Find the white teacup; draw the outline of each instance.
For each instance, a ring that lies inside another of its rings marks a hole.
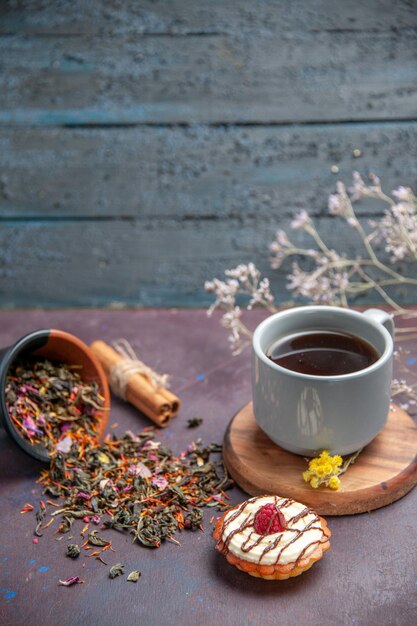
[[[280,447],[300,455],[314,456],[324,449],[343,455],[354,452],[368,444],[385,426],[389,410],[392,372],[394,326],[389,314],[378,309],[370,309],[362,313],[343,308],[327,306],[306,306],[287,310],[270,316],[257,327],[253,336],[252,369],[253,407],[256,420],[261,429]],[[277,340],[291,334],[308,332],[314,330],[320,332],[341,332],[364,340],[373,346],[377,353],[377,360],[367,367],[347,374],[322,376],[301,373],[278,365],[269,358],[268,351]]]

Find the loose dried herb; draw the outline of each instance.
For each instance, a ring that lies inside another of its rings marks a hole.
[[[37,524],[36,525],[34,533],[37,537],[42,537],[43,535],[44,534],[40,532],[46,513],[46,509],[45,504],[41,500],[40,505],[40,506],[35,515]]]
[[[53,363],[45,359],[37,359],[31,357],[24,359],[18,359],[11,365],[6,378],[5,393],[6,407],[11,419],[19,433],[32,444],[41,444],[51,454],[58,453],[67,453],[77,445],[81,445],[85,437],[97,437],[97,412],[103,407],[103,399],[95,382],[87,383],[82,380],[79,367],[60,363]]]
[[[195,417],[190,419],[187,421],[187,427],[190,428],[195,428],[201,425],[203,421],[203,418],[199,417]]]
[[[173,536],[183,529],[194,530],[202,527],[203,509],[210,506],[222,511],[229,507],[225,491],[233,485],[221,460],[221,446],[214,444],[206,445],[199,439],[189,445],[187,450],[175,456],[169,448],[156,440],[154,428],[148,428],[137,435],[129,432],[119,438],[109,434],[103,442],[97,441],[95,420],[89,420],[85,430],[81,422],[72,421],[71,446],[56,447],[50,455],[50,467],[42,471],[38,481],[49,496],[60,499],[60,504],[47,500],[49,507],[42,501],[36,515],[35,534],[39,536],[57,517],[61,518],[58,533],[70,532],[73,522],[81,519],[85,524],[80,533],[86,538],[82,546],[88,555],[106,565],[103,552],[113,549],[110,542],[104,535],[107,528],[130,533],[138,544],[151,548],[159,548],[164,540],[179,543]],[[123,564],[117,564],[110,569],[108,577],[113,578],[123,573]],[[74,544],[67,546],[67,556],[77,558],[80,548]],[[75,577],[59,583],[66,586],[84,582]],[[128,580],[135,583],[141,574],[136,570],[129,575]],[[21,510],[22,514],[29,512],[34,508],[27,502]],[[100,525],[102,532],[91,530],[90,524]],[[47,511],[51,519],[44,525]]]
[[[46,493],[63,498],[63,506],[50,513],[53,518],[61,514],[62,520],[58,530],[62,533],[69,531],[74,520],[82,519],[87,523],[82,532],[83,536],[91,523],[100,524],[104,527],[131,533],[135,541],[146,547],[158,548],[164,540],[176,541],[173,536],[182,529],[193,530],[202,527],[203,507],[214,507],[219,510],[225,510],[228,506],[225,492],[232,484],[220,458],[215,459],[222,449],[216,444],[204,445],[200,438],[177,457],[165,446],[154,440],[154,429],[146,429],[137,435],[129,432],[119,439],[110,434],[103,443],[89,437],[76,442],[68,453],[58,452],[52,456],[49,470],[42,471],[39,481],[44,487]],[[111,547],[111,542],[93,530],[88,533],[86,544],[104,549]]]
[[[127,581],[132,582],[137,582],[141,576],[141,572],[138,570],[133,570],[127,577]]]
[[[66,556],[71,557],[69,558],[75,559],[79,556],[81,551],[80,550],[79,546],[75,544],[68,544],[67,549]]]
[[[124,565],[120,563],[118,563],[110,568],[109,573],[109,578],[113,579],[123,574],[124,572]]]
[[[89,543],[95,546],[103,547],[109,544],[109,541],[104,539],[98,535],[96,530],[89,533],[88,538]]]

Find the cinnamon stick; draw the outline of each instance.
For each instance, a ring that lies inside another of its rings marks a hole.
[[[156,389],[145,375],[140,373],[135,373],[130,376],[127,383],[125,394],[126,400],[147,416],[159,426],[166,427],[171,419],[178,413],[180,406],[180,401],[178,397],[170,391],[162,387]],[[101,364],[105,372],[109,380],[112,368],[125,359],[117,351],[103,341],[99,340],[92,343],[90,347]]]

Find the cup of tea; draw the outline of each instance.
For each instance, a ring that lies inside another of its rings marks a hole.
[[[370,309],[362,313],[348,309],[319,305],[289,309],[272,315],[258,325],[254,333],[252,348],[252,382],[254,415],[258,425],[279,446],[294,453],[313,457],[324,449],[333,454],[350,454],[364,447],[384,428],[389,412],[392,371],[394,326],[390,314],[378,309]]]

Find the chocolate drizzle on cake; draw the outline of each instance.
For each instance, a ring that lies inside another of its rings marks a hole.
[[[241,533],[246,528],[252,525],[252,523],[251,514],[248,514],[245,519],[243,523],[236,529],[231,532],[225,541],[225,546],[227,549],[231,541],[235,535]]]
[[[285,551],[311,530],[321,531],[321,536],[317,539],[316,532],[314,539],[303,546],[295,560],[295,564],[299,563],[308,550],[313,546],[328,541],[323,532],[319,516],[309,508],[305,507],[299,512],[291,517],[286,517],[286,528],[282,531],[268,536],[272,539],[268,542],[265,535],[259,535],[254,529],[254,511],[249,511],[240,525],[232,531],[230,527],[237,518],[244,513],[248,506],[260,499],[256,497],[247,501],[225,516],[221,531],[221,536],[223,543],[222,552],[227,553],[233,538],[247,529],[252,528],[240,547],[241,552],[249,554],[258,546],[267,541],[257,560],[259,565],[266,555],[273,551],[278,549],[275,559],[275,564],[277,565]],[[290,498],[282,499],[274,495],[274,504],[281,511],[289,508],[294,504],[299,504]],[[294,528],[293,526],[308,516],[312,517],[300,528]]]

